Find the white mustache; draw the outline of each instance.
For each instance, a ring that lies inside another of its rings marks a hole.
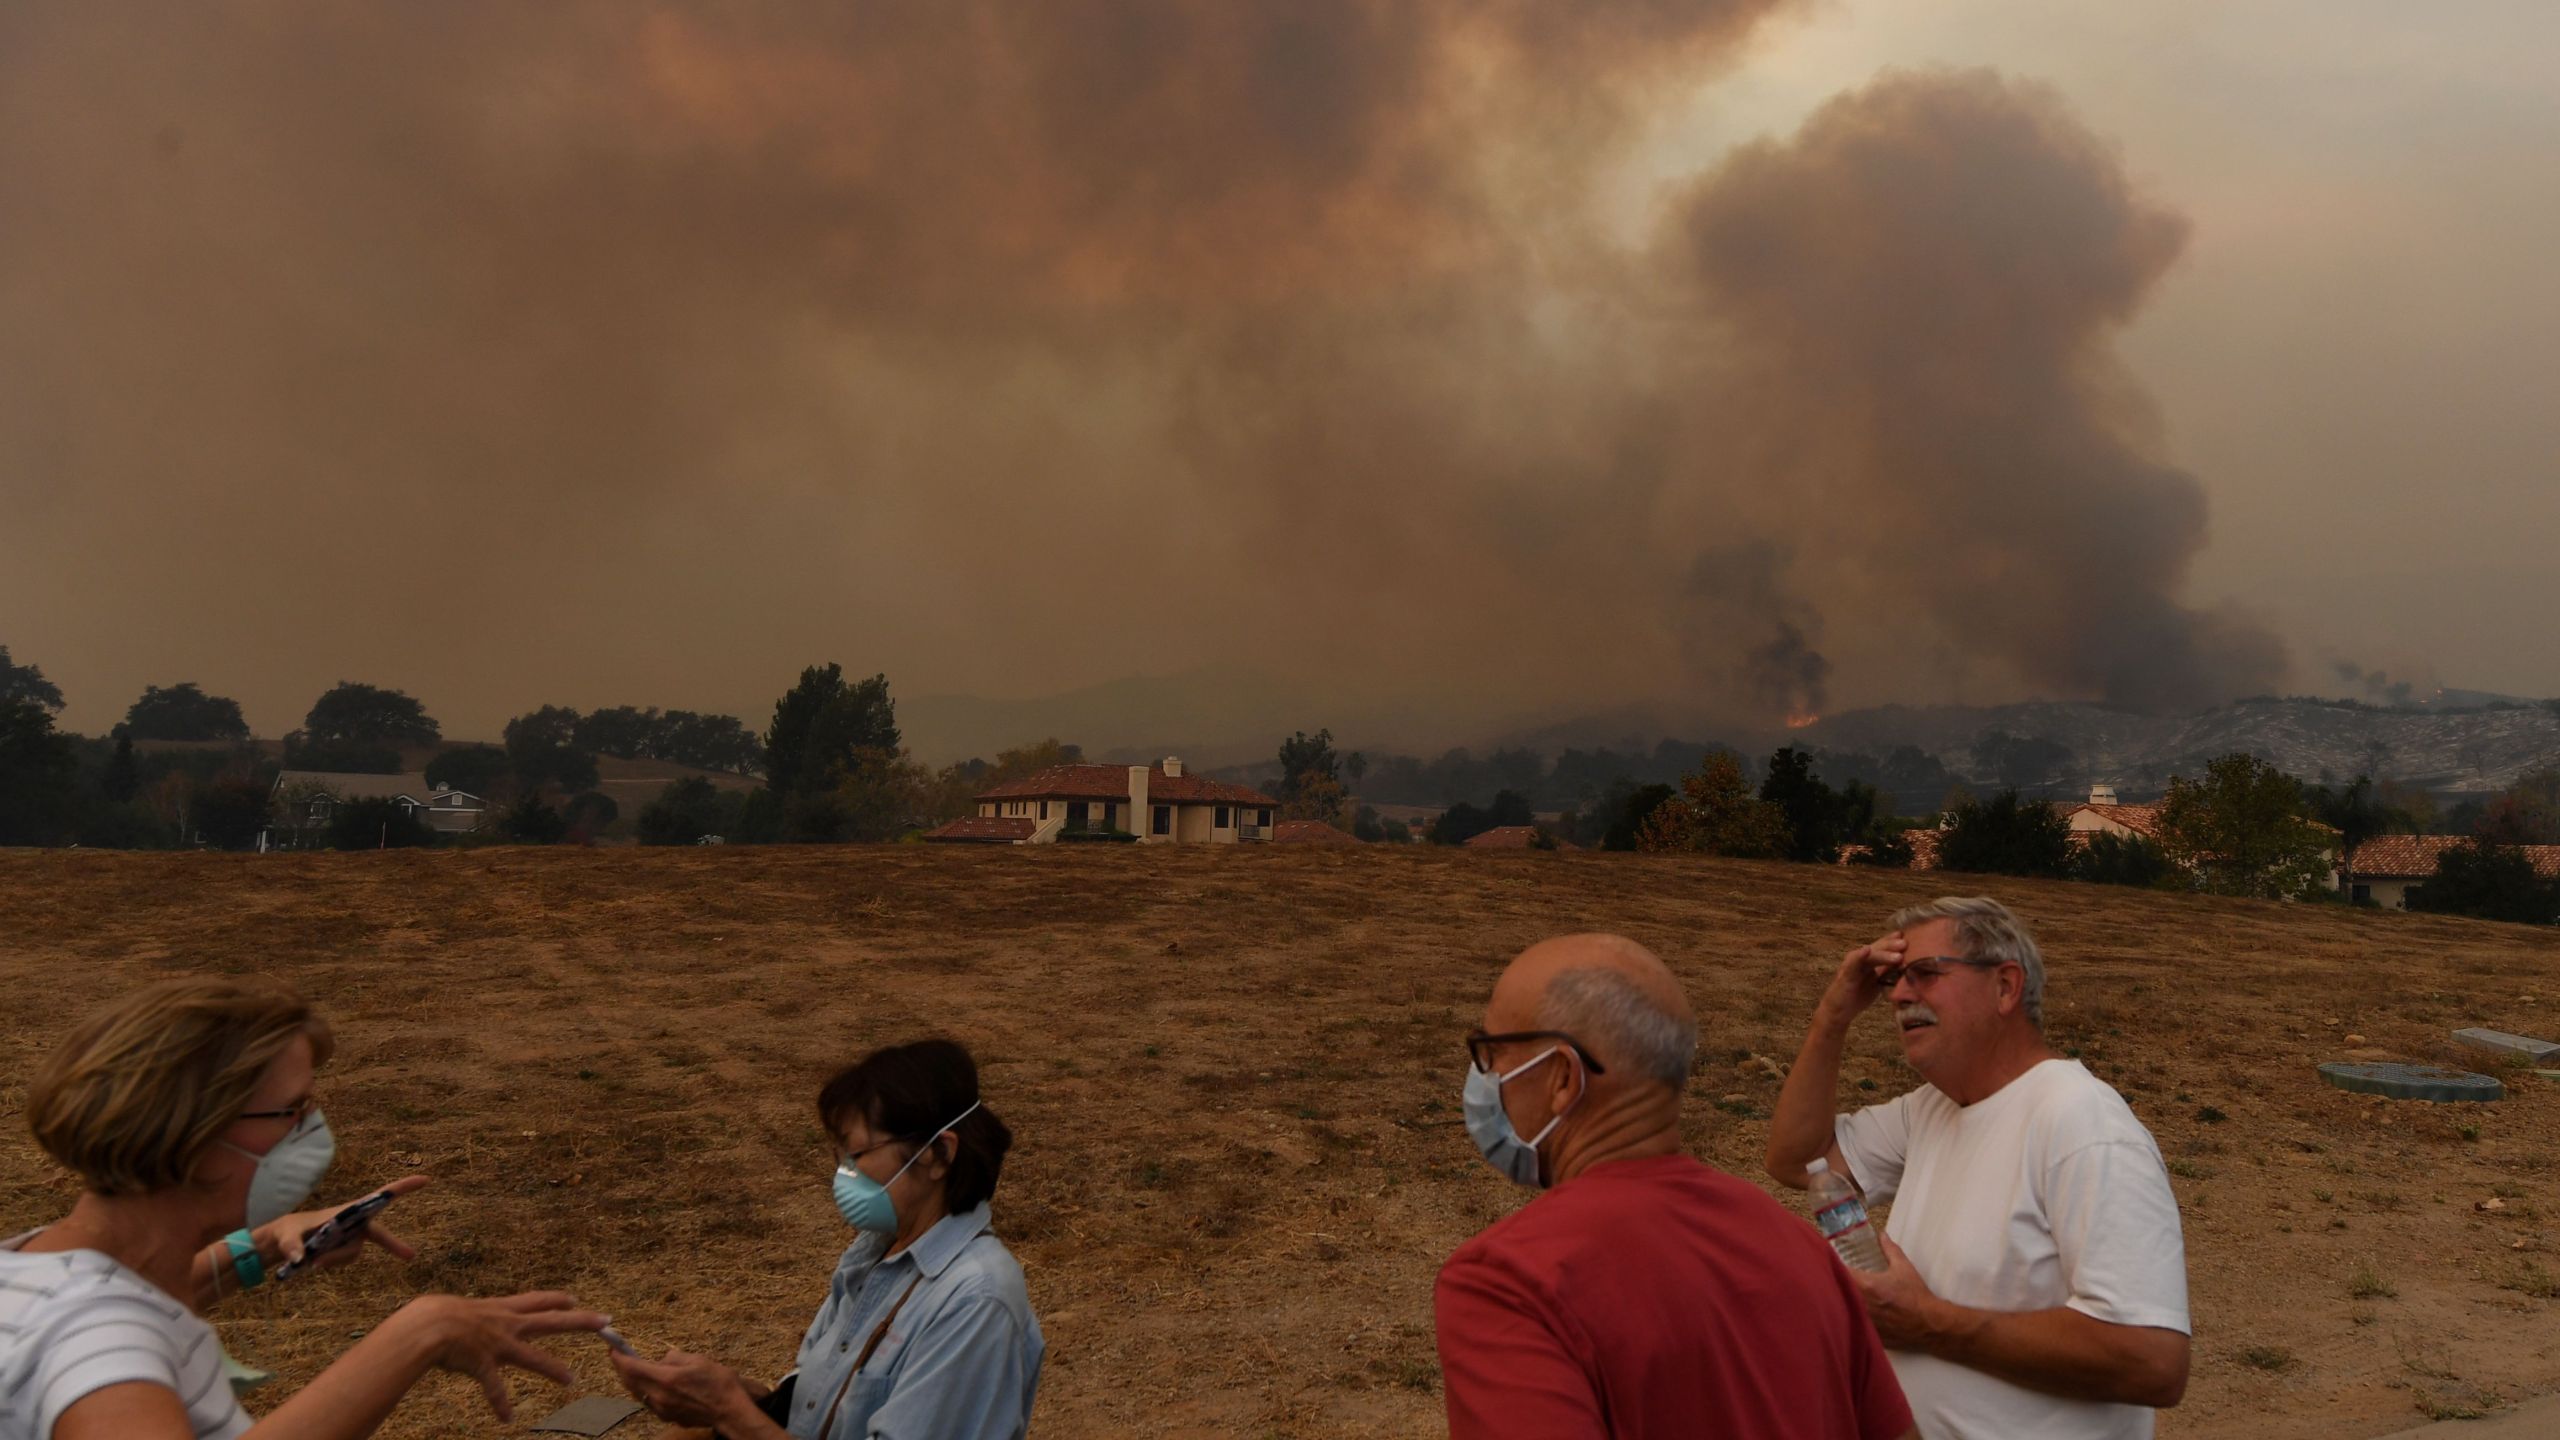
[[[1896,1004],[1895,1012],[1898,1025],[1906,1025],[1914,1021],[1936,1024],[1939,1018],[1931,1008],[1923,1002],[1914,1001]]]

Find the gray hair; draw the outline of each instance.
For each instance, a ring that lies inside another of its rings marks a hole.
[[[1660,1081],[1677,1091],[1685,1087],[1698,1042],[1695,1024],[1663,1009],[1630,978],[1614,969],[1588,967],[1564,971],[1551,981],[1542,1000],[1539,1022],[1542,1028],[1563,1031],[1638,1074]]]
[[[2024,974],[2022,1006],[2030,1022],[2041,1028],[2045,972],[2040,950],[2024,922],[2003,904],[1988,897],[1945,897],[1903,909],[1893,916],[1889,927],[1897,933],[1926,922],[1943,920],[1953,922],[1957,940],[1966,959],[2017,964]]]

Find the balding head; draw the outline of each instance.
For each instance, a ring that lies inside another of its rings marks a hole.
[[[1536,1030],[1562,1031],[1573,1036],[1610,1076],[1626,1081],[1650,1080],[1677,1090],[1684,1087],[1696,1046],[1696,1021],[1684,991],[1661,960],[1636,942],[1616,935],[1592,933],[1556,937],[1531,946],[1514,959],[1497,982],[1487,1008],[1485,1029],[1496,1034]]]

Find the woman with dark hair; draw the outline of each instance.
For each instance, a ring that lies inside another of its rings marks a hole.
[[[726,1440],[1018,1440],[1026,1431],[1045,1347],[1017,1262],[992,1232],[989,1206],[1012,1136],[981,1099],[976,1067],[966,1048],[938,1038],[880,1049],[835,1075],[818,1093],[818,1115],[839,1149],[831,1190],[838,1212],[859,1233],[838,1264],[828,1295],[801,1343],[796,1371],[762,1394],[734,1370],[702,1356],[673,1351],[656,1363],[617,1353],[613,1362],[631,1393],[659,1416],[683,1426],[710,1427]]]

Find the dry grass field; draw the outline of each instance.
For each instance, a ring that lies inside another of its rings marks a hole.
[[[765,1373],[784,1368],[847,1234],[827,1198],[829,1159],[810,1101],[827,1070],[873,1044],[942,1031],[976,1048],[990,1101],[1019,1136],[995,1203],[999,1229],[1023,1260],[1050,1345],[1037,1427],[1046,1436],[1427,1436],[1440,1426],[1428,1295],[1441,1257],[1522,1199],[1479,1162],[1456,1119],[1464,1033],[1501,961],[1529,940],[1570,928],[1616,928],[1657,948],[1687,981],[1705,1025],[1687,1127],[1696,1154],[1752,1176],[1782,1063],[1839,952],[1947,877],[1601,855],[897,847],[781,850],[738,848],[676,852],[547,850],[276,856],[0,853],[0,1234],[51,1219],[70,1197],[15,1120],[31,1065],[76,1015],[138,980],[185,969],[275,972],[323,1002],[342,1038],[322,1090],[342,1146],[329,1197],[417,1168],[437,1183],[392,1213],[422,1252],[238,1299],[217,1316],[233,1352],[297,1382],[412,1291],[571,1288],[648,1347],[680,1342]],[[2170,1158],[2185,1211],[2198,1336],[2193,1386],[2163,1436],[2366,1437],[2560,1388],[2560,1087],[2517,1073],[2502,1104],[2445,1107],[2379,1102],[2320,1086],[2311,1068],[2361,1036],[2374,1054],[2439,1060],[2453,1027],[2560,1030],[2549,933],[2412,916],[2178,898],[2066,884],[2001,882],[2053,956],[2050,1033],[2128,1094]],[[408,1437],[504,1434],[458,1381],[423,1386],[385,1431]],[[1913,1082],[1883,1021],[1857,1032],[1841,1100],[1882,1099]],[[561,1340],[587,1388],[611,1386],[600,1346]],[[535,1381],[519,1387],[529,1417],[563,1398]]]

